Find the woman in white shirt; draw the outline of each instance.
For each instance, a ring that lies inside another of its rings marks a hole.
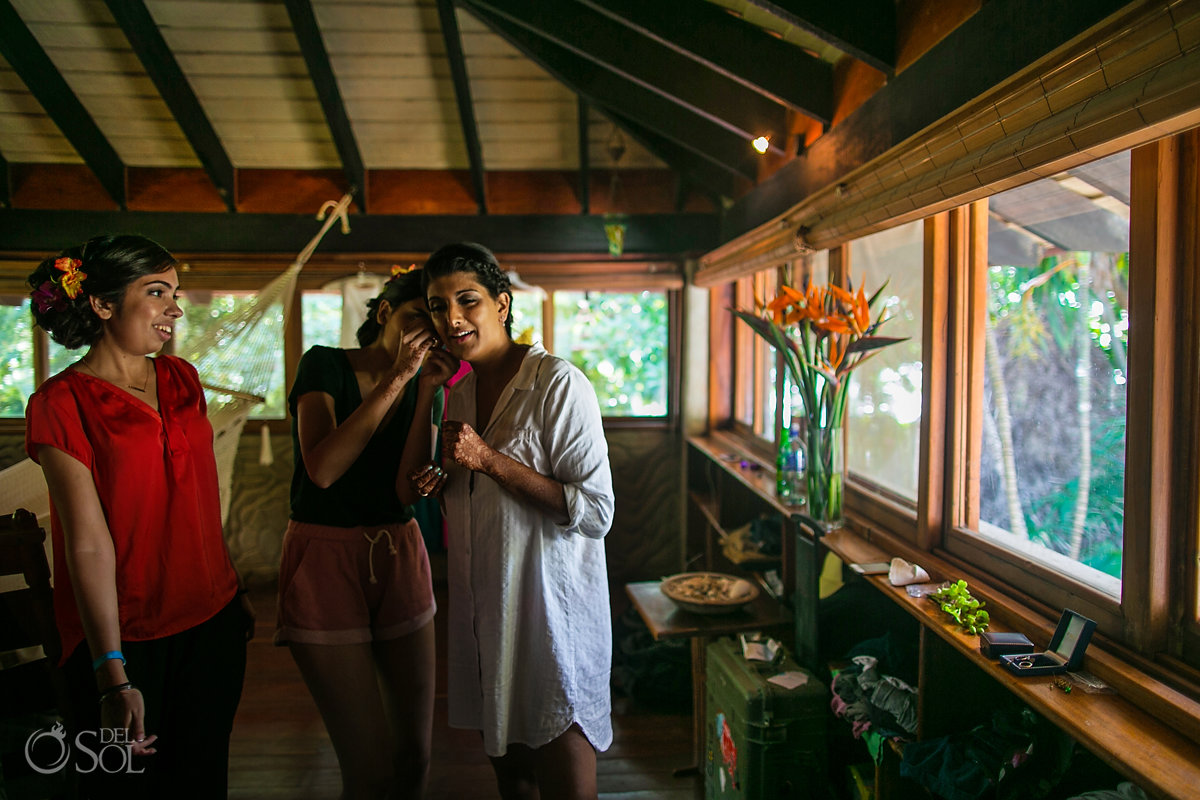
[[[610,712],[611,629],[603,538],[611,524],[614,504],[610,471],[599,406],[590,383],[580,370],[536,345],[520,345],[511,340],[511,291],[508,278],[488,249],[471,243],[446,246],[431,256],[423,271],[426,300],[439,336],[451,354],[470,363],[473,370],[449,391],[443,432],[443,472],[432,464],[411,476],[423,494],[441,492],[449,529],[449,718],[451,726],[481,730],[503,797],[596,798],[596,751],[607,749],[612,739]]]

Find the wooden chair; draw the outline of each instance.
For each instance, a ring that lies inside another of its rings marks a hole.
[[[0,754],[3,758],[0,783],[15,791],[20,786],[41,796],[58,796],[62,791],[67,776],[59,774],[44,776],[29,768],[23,757],[28,737],[40,729],[47,729],[63,719],[67,710],[65,682],[58,664],[61,646],[54,619],[50,571],[44,549],[45,534],[34,514],[19,508],[14,514],[0,516]]]

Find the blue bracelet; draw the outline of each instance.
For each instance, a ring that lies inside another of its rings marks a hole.
[[[92,664],[93,668],[93,671],[97,671],[106,661],[120,659],[123,665],[125,665],[126,661],[121,651],[116,650],[105,653],[101,656],[93,660]]]

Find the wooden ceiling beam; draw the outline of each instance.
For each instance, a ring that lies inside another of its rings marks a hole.
[[[694,60],[655,40],[638,34],[610,17],[578,3],[537,0],[466,0],[470,7],[483,10],[534,33],[644,89],[654,92],[712,123],[726,128],[748,142],[760,136],[783,142],[787,132],[786,111],[783,106],[721,73],[698,66]]]
[[[577,110],[578,141],[579,155],[579,197],[582,214],[590,214],[590,124],[589,103],[582,97],[578,97]]]
[[[713,167],[710,163],[697,157],[673,142],[648,129],[617,110],[606,109],[605,113],[621,128],[653,155],[672,167],[676,174],[684,177],[699,189],[708,194],[717,208],[721,207],[721,197],[731,198],[737,195],[735,183],[738,179],[727,171]]]
[[[6,209],[10,207],[11,203],[11,182],[8,161],[0,154],[0,209]]]
[[[112,199],[123,209],[126,202],[125,165],[117,153],[17,12],[9,0],[0,0],[0,52],[64,136],[91,170]]]
[[[349,187],[349,192],[355,196],[360,209],[367,212],[366,178],[364,165],[310,0],[283,0],[295,35],[322,108]]]
[[[452,0],[436,0],[446,54],[450,68],[464,141],[468,156],[473,185],[480,215],[486,215],[488,211],[482,151],[462,45],[456,14]]]
[[[471,2],[466,2],[466,6],[474,16],[557,79],[562,84],[595,105],[611,109],[619,109],[621,113],[723,169],[753,180],[757,172],[754,153],[749,140],[668,100],[661,95],[606,69],[597,69],[595,63]]]
[[[174,252],[298,253],[315,231],[312,214],[285,214],[65,211],[15,210],[0,211],[0,253],[57,252],[64,242],[81,241],[112,230],[136,231],[157,241]],[[478,241],[499,252],[608,254],[608,243],[602,226],[595,217],[572,214],[550,215],[352,215],[350,235],[328,235],[321,244],[322,253],[395,252],[398,241],[413,252],[431,252],[451,241]],[[706,252],[717,245],[718,226],[715,214],[692,213],[684,214],[630,214],[624,250],[633,258],[639,255],[675,255]]]
[[[108,9],[125,34],[137,56],[162,97],[229,211],[236,211],[236,172],[224,147],[158,27],[142,0],[105,0]]]
[[[722,218],[724,240],[732,239],[786,212],[810,196],[836,184],[850,174],[1033,65],[1053,51],[1127,5],[1123,0],[1090,0],[1086,2],[1062,2],[1063,13],[1047,14],[1045,0],[1009,0],[984,3],[980,9],[813,143],[805,151],[739,199]],[[1005,47],[995,48],[995,42],[1005,42]]]
[[[704,2],[691,3],[682,14],[678,5],[632,0],[579,0],[583,4],[623,24],[634,31],[682,54],[716,72],[740,83],[774,101],[827,124],[831,123],[833,108],[833,69],[831,65],[745,21],[736,18],[716,5]]]
[[[890,78],[895,74],[897,42],[896,0],[861,0],[851,3],[835,3],[828,0],[746,0],[751,4],[787,23],[795,26],[865,63],[883,72]]]

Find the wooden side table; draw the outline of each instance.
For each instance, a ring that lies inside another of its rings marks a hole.
[[[762,593],[743,610],[720,615],[700,615],[683,610],[660,591],[660,581],[645,581],[626,584],[626,592],[655,640],[690,638],[691,644],[693,707],[693,758],[691,764],[675,771],[676,776],[697,774],[703,762],[706,720],[705,701],[706,666],[706,647],[711,640],[722,635],[790,627],[793,615],[781,603]]]

